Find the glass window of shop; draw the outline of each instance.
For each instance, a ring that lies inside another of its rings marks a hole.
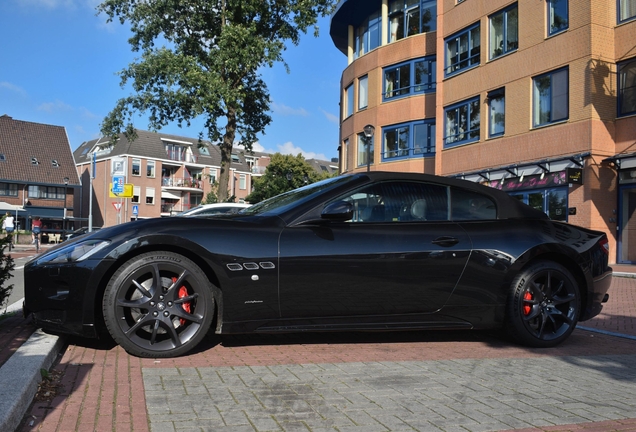
[[[527,191],[510,193],[510,195],[516,198],[534,208],[542,211],[548,215],[552,220],[563,221],[567,221],[568,209],[568,196],[566,188],[558,188],[556,189],[533,190]]]
[[[636,169],[619,171],[619,187],[618,218],[617,222],[618,234],[618,248],[617,263],[632,264],[636,263]]]

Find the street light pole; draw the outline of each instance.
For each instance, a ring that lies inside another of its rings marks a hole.
[[[375,128],[373,125],[369,124],[363,128],[366,144],[366,150],[367,168],[367,172],[370,172],[370,166],[371,162],[370,157],[370,147],[372,139],[374,134]]]
[[[63,179],[65,187],[64,192],[64,203],[63,216],[62,237],[65,238],[66,227],[67,209],[67,191],[68,187],[69,179],[68,177],[64,177]]]

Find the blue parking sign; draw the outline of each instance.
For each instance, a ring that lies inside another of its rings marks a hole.
[[[124,193],[124,176],[113,176],[112,188],[112,192],[116,194],[119,193]]]

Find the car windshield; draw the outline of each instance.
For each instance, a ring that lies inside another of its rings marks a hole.
[[[323,191],[333,188],[350,181],[355,178],[352,176],[340,176],[323,180],[276,196],[256,204],[242,211],[241,214],[246,215],[270,214],[277,215],[282,213],[292,207],[303,202],[307,201]]]

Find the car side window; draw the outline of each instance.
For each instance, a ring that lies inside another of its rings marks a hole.
[[[488,197],[475,192],[453,187],[451,190],[452,213],[451,217],[453,221],[470,220],[491,220],[497,218],[497,211],[495,203]]]
[[[397,222],[438,221],[449,219],[448,188],[444,186],[427,183],[402,181],[397,182],[384,182],[365,187],[337,199],[353,203],[354,213],[351,222]]]

